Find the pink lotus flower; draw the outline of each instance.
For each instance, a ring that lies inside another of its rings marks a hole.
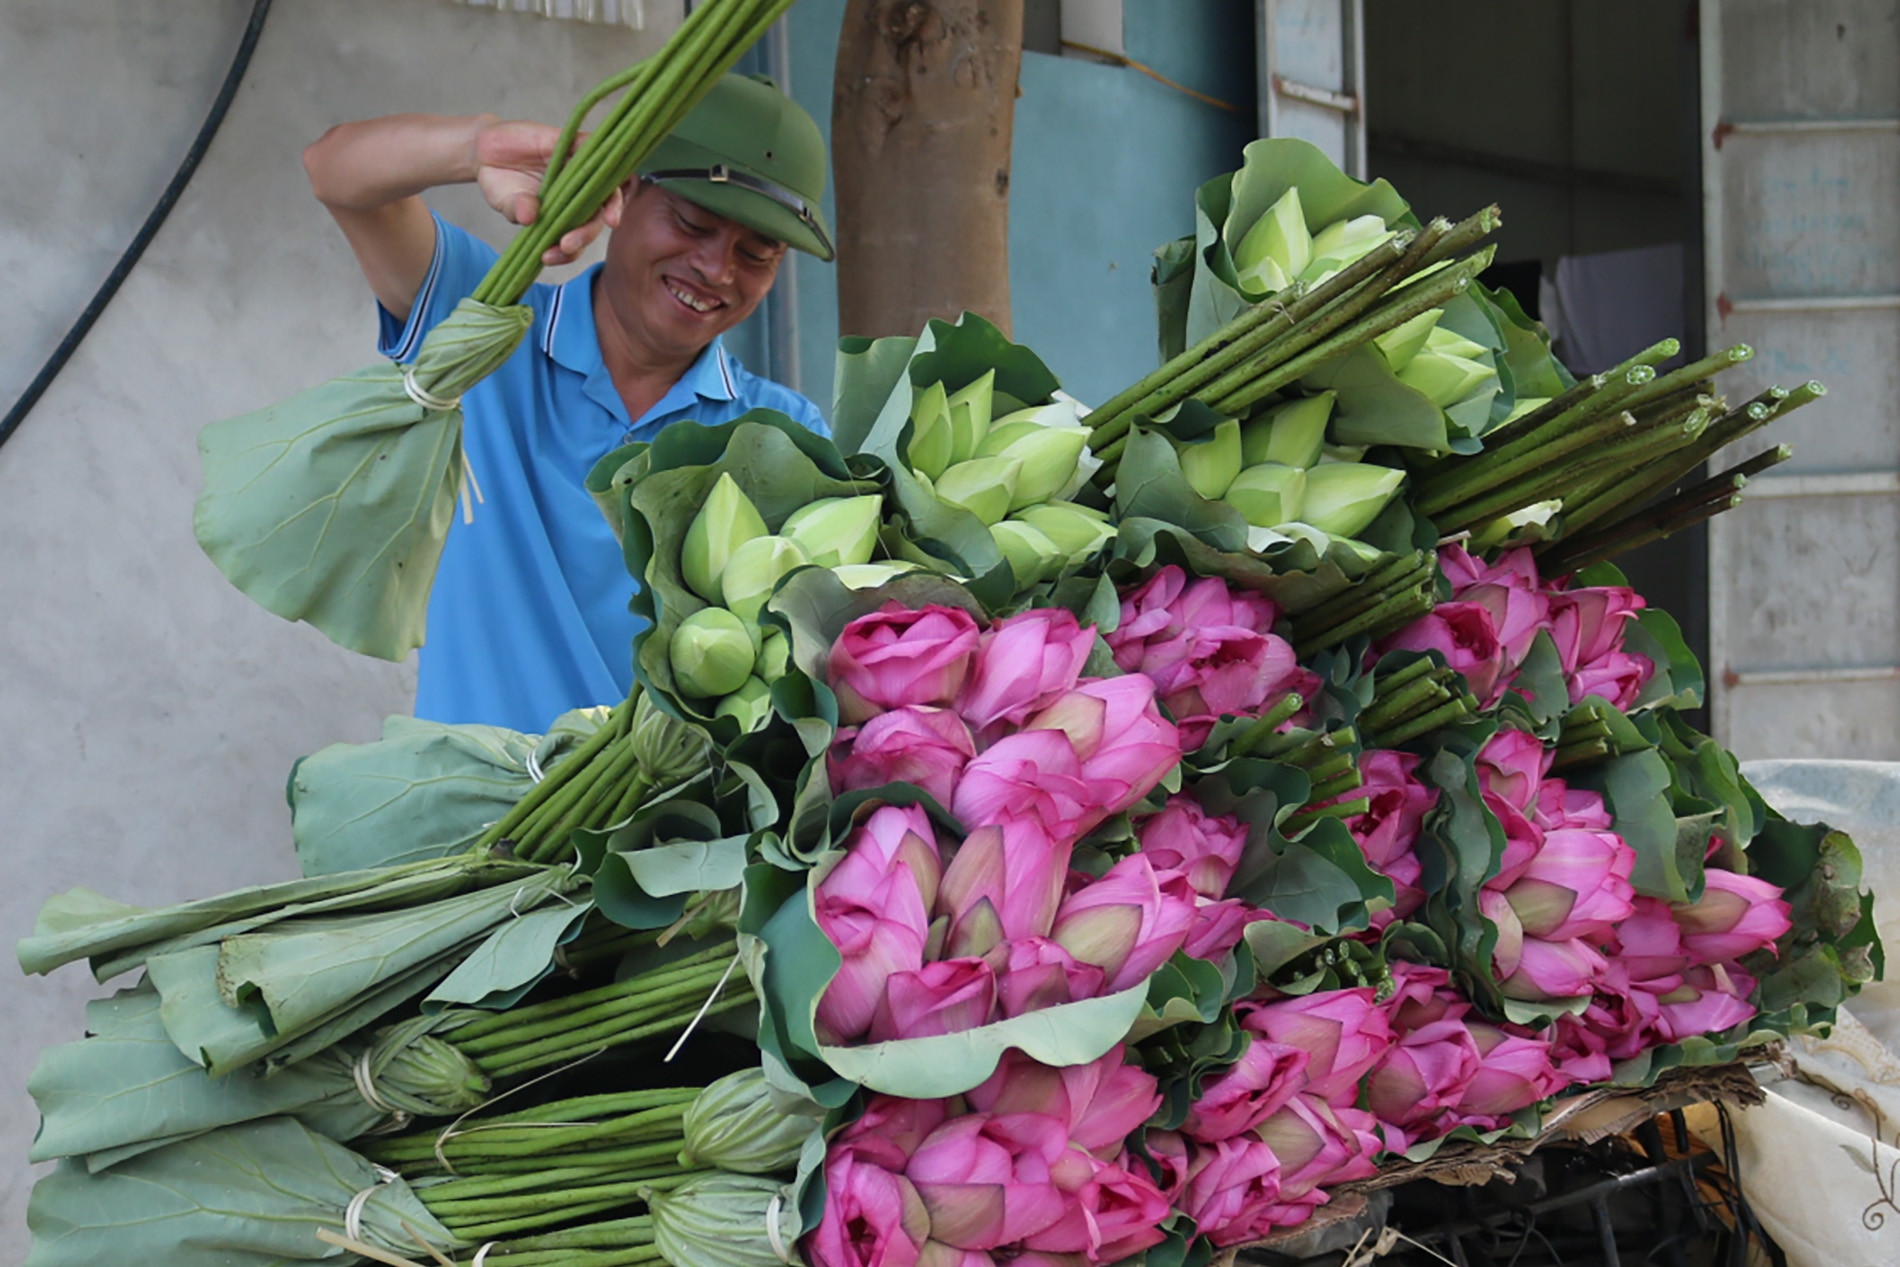
[[[911,705],[948,705],[956,698],[968,675],[979,638],[976,621],[964,610],[934,605],[920,610],[906,610],[893,601],[877,612],[847,623],[831,650],[828,668],[829,685],[836,695],[842,720],[848,724],[862,723],[882,712]]]
[[[1433,611],[1374,644],[1380,655],[1402,650],[1440,652],[1449,667],[1461,674],[1483,707],[1490,708],[1501,699],[1508,684],[1505,653],[1490,612],[1478,602],[1440,602]]]
[[[1304,1090],[1337,1105],[1351,1105],[1357,1097],[1359,1080],[1380,1060],[1395,1040],[1387,1018],[1375,1002],[1372,987],[1354,987],[1259,1003],[1242,1002],[1235,1007],[1240,1025],[1256,1036],[1283,1045],[1302,1048],[1311,1053]]]
[[[1735,964],[1693,964],[1683,975],[1681,984],[1674,989],[1657,995],[1658,1013],[1654,1028],[1662,1041],[1674,1043],[1695,1035],[1722,1033],[1753,1017],[1758,1009],[1749,1001],[1755,987],[1755,980]]]
[[[1483,798],[1486,807],[1498,821],[1505,839],[1497,873],[1485,883],[1494,888],[1506,888],[1520,878],[1543,847],[1545,832],[1516,807],[1489,795]]]
[[[1682,943],[1687,952],[1705,964],[1738,959],[1756,950],[1770,948],[1791,928],[1790,905],[1781,899],[1782,890],[1766,880],[1712,868],[1705,872],[1705,889],[1700,901],[1674,907],[1673,918],[1682,931]]]
[[[883,995],[885,983],[893,974],[921,968],[928,929],[927,905],[936,895],[938,862],[927,815],[915,807],[882,807],[848,838],[845,857],[818,883],[814,896],[814,916],[819,927],[838,949],[843,963],[821,997],[816,1019],[820,1037],[830,1043],[848,1042],[863,1035],[870,1027]]]
[[[962,718],[945,709],[911,706],[876,715],[861,728],[840,730],[828,759],[833,795],[852,790],[879,787],[896,781],[918,786],[945,807],[952,803],[956,781],[975,752],[974,742]]]
[[[1374,1114],[1351,1107],[1334,1106],[1314,1095],[1298,1095],[1259,1125],[1256,1132],[1280,1160],[1280,1200],[1291,1201],[1325,1184],[1337,1184],[1372,1175],[1377,1169],[1374,1159],[1382,1146]]]
[[[950,1116],[951,1102],[942,1099],[919,1100],[887,1095],[873,1095],[859,1118],[845,1127],[833,1140],[833,1149],[848,1145],[863,1155],[874,1158],[887,1169],[900,1173],[924,1139]]]
[[[1641,597],[1625,587],[1595,587],[1552,593],[1550,600],[1550,627],[1566,677],[1572,704],[1590,695],[1599,695],[1621,710],[1631,707],[1654,672],[1654,664],[1645,657],[1622,651],[1624,627],[1645,604]]]
[[[1366,1104],[1382,1123],[1388,1149],[1401,1153],[1418,1140],[1434,1138],[1450,1128],[1442,1120],[1453,1111],[1477,1074],[1483,1059],[1462,1017],[1464,1006],[1452,1015],[1407,1030],[1368,1076]]]
[[[1581,939],[1554,941],[1524,936],[1516,970],[1499,980],[1500,990],[1509,997],[1533,1001],[1577,997],[1591,994],[1606,967],[1603,955]]]
[[[1412,776],[1421,759],[1398,751],[1370,750],[1360,756],[1361,787],[1335,800],[1366,798],[1368,809],[1343,821],[1372,868],[1394,882],[1395,896],[1392,906],[1373,914],[1373,928],[1380,929],[1415,912],[1423,903],[1422,864],[1414,851],[1424,817],[1436,805],[1438,793]]]
[[[925,1242],[920,1252],[916,1267],[997,1267],[994,1258],[984,1251],[963,1249],[932,1239]],[[1082,1263],[1070,1264],[1061,1264],[1061,1267],[1085,1267]]]
[[[1126,1063],[1126,1049],[1118,1044],[1102,1057],[1087,1064],[1057,1068],[1044,1065],[1016,1050],[1008,1051],[991,1077],[964,1096],[973,1110],[993,1114],[1038,1113],[1053,1117],[1067,1125],[1069,1141],[1103,1162],[1121,1155],[1126,1139],[1149,1118],[1162,1102],[1155,1078],[1137,1066]]]
[[[925,1037],[964,1031],[987,1024],[994,1016],[997,998],[997,985],[993,969],[985,959],[972,957],[939,960],[889,975],[868,1031],[872,1042]]]
[[[1626,711],[1635,706],[1655,672],[1654,662],[1644,655],[1618,651],[1582,667],[1567,678],[1567,689],[1572,704],[1591,696],[1601,697],[1617,709]]]
[[[1537,789],[1536,802],[1528,811],[1533,822],[1540,828],[1547,831],[1569,828],[1592,830],[1609,830],[1613,825],[1613,818],[1599,793],[1585,789],[1571,788],[1561,779],[1545,778]]]
[[[1220,1248],[1260,1238],[1272,1225],[1269,1214],[1279,1197],[1280,1163],[1273,1150],[1257,1137],[1244,1135],[1209,1144],[1198,1144],[1191,1147],[1185,1181],[1175,1200],[1179,1209],[1195,1220],[1199,1233]]]
[[[1222,715],[1255,716],[1290,691],[1311,699],[1319,680],[1297,666],[1291,644],[1271,633],[1279,609],[1263,596],[1234,589],[1218,577],[1190,581],[1183,569],[1170,565],[1159,570],[1146,582],[1123,598],[1120,624],[1106,639],[1119,668],[1151,678],[1162,701],[1181,727],[1183,749],[1191,751],[1203,745],[1216,720]]]
[[[1508,550],[1489,565],[1474,557],[1455,544],[1439,550],[1439,564],[1452,588],[1452,596],[1456,601],[1477,603],[1490,614],[1511,671],[1524,661],[1537,632],[1548,624],[1549,596],[1542,588],[1529,548]]]
[[[1175,1206],[1179,1207],[1182,1193],[1185,1189],[1195,1147],[1180,1132],[1151,1129],[1144,1133],[1142,1144],[1145,1155],[1153,1170],[1159,1187]]]
[[[1135,828],[1141,851],[1158,871],[1180,871],[1199,896],[1216,901],[1224,897],[1247,841],[1248,827],[1233,815],[1211,816],[1192,796],[1178,795],[1169,798],[1160,811],[1138,820]]]
[[[1480,914],[1495,926],[1497,934],[1493,952],[1492,968],[1494,976],[1501,982],[1517,972],[1523,957],[1524,933],[1515,911],[1501,891],[1487,887],[1481,889],[1478,896]]]
[[[811,1267],[915,1267],[930,1227],[929,1214],[910,1180],[866,1159],[857,1149],[832,1145],[824,1162],[825,1213],[818,1227],[802,1241],[802,1249]]]
[[[1081,762],[1067,734],[1059,730],[1026,730],[1003,738],[968,762],[956,788],[951,810],[969,828],[1031,821],[1053,840],[1074,842],[1103,814],[1083,776]]]
[[[1024,1248],[1049,1254],[1062,1253],[1079,1255],[1083,1263],[1115,1263],[1167,1239],[1162,1226],[1170,1212],[1170,1202],[1141,1167],[1094,1160],[1091,1177],[1068,1194],[1069,1206],[1063,1217],[1049,1228],[1025,1239]]]
[[[1563,1013],[1555,1021],[1552,1032],[1550,1053],[1553,1065],[1571,1087],[1606,1081],[1613,1077],[1614,1067],[1608,1052],[1608,1040],[1583,1018]]]
[[[981,637],[971,674],[955,707],[973,729],[981,731],[1000,722],[1015,728],[1056,696],[1076,686],[1082,667],[1095,644],[1094,627],[1082,628],[1070,612],[1060,609],[1037,609],[1004,619]]]
[[[1255,1037],[1235,1065],[1203,1084],[1200,1096],[1194,1101],[1182,1126],[1182,1132],[1202,1142],[1218,1142],[1253,1130],[1258,1124],[1285,1106],[1306,1082],[1306,1071],[1313,1055],[1305,1049]]]
[[[1503,892],[1516,913],[1526,936],[1554,941],[1599,937],[1632,912],[1633,889],[1629,880],[1636,862],[1635,851],[1613,832],[1561,828],[1545,834],[1543,846]]]
[[[1101,968],[1077,960],[1058,944],[1044,937],[1029,937],[1013,940],[1007,944],[1005,965],[998,971],[999,1003],[1004,1016],[1010,1018],[1049,1007],[1103,995],[1104,974]]]
[[[1253,923],[1272,919],[1271,914],[1252,906],[1240,899],[1230,899],[1214,902],[1197,896],[1195,914],[1181,949],[1188,957],[1212,962],[1233,949],[1244,937],[1246,928]],[[1167,877],[1180,873],[1160,872],[1161,880],[1166,884]]]
[[[1567,1084],[1566,1078],[1551,1063],[1548,1040],[1509,1033],[1501,1028],[1477,1022],[1467,1022],[1481,1058],[1481,1066],[1457,1102],[1456,1111],[1463,1122],[1491,1130],[1503,1125],[1510,1114],[1555,1094]]]
[[[1112,994],[1143,982],[1182,946],[1195,915],[1195,894],[1180,875],[1158,876],[1146,858],[1137,852],[1116,862],[1108,872],[1063,900],[1050,935],[1081,962],[1094,964],[1103,970],[1105,991]]]
[[[1086,819],[1083,830],[1111,814],[1134,807],[1179,764],[1182,752],[1180,732],[1156,709],[1153,684],[1141,675],[1085,681],[1030,718],[1025,731],[1056,730],[1067,735],[1081,763],[1080,772],[1098,812]]]
[[[1670,904],[1659,899],[1639,895],[1632,901],[1632,913],[1617,925],[1610,949],[1613,960],[1629,981],[1650,981],[1666,978],[1677,979],[1693,960],[1683,945],[1682,933]]]
[[[1062,899],[1072,848],[1070,842],[1053,840],[1035,820],[1025,820],[975,828],[963,842],[944,873],[933,914],[948,918],[946,953],[953,955],[984,955],[1001,942],[1047,935]]]
[[[927,1137],[912,1156],[905,1170],[929,1213],[931,1237],[958,1248],[990,1250],[1022,1242],[1060,1221],[1070,1200],[1067,1193],[1080,1187],[1093,1173],[1092,1158],[1070,1146],[1066,1124],[1043,1114],[1020,1113],[1003,1115],[969,1114],[952,1117]]]
[[[1488,803],[1494,800],[1501,801],[1527,815],[1534,813],[1552,757],[1541,741],[1524,731],[1504,727],[1495,733],[1480,749],[1475,762],[1481,791]]]

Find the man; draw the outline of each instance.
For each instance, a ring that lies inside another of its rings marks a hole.
[[[822,137],[809,115],[765,80],[728,75],[587,226],[569,232],[543,259],[548,266],[573,262],[603,228],[610,230],[604,261],[563,285],[537,284],[526,298],[536,314],[528,337],[504,366],[464,395],[464,443],[481,503],[449,533],[428,608],[428,642],[420,654],[416,715],[444,722],[485,722],[538,733],[562,710],[623,699],[631,683],[631,639],[641,624],[626,608],[633,589],[619,546],[582,482],[597,460],[621,444],[652,439],[665,425],[685,418],[715,426],[757,407],[774,408],[825,435],[819,410],[801,395],[746,372],[723,348],[719,337],[750,315],[770,290],[788,246],[831,260],[832,246],[818,210],[826,170]],[[517,225],[536,218],[540,180],[560,132],[550,126],[495,118],[401,115],[336,126],[306,149],[303,160],[313,188],[347,238],[381,310],[381,352],[403,362],[413,357],[424,335],[474,289],[495,259],[496,251],[432,213],[421,195],[439,185],[474,182],[494,209]]]

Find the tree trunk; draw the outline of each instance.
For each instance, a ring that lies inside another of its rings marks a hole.
[[[849,0],[843,21],[834,84],[832,143],[836,180],[840,332],[872,336],[918,333],[930,317],[952,319],[970,309],[1009,331],[1008,206],[1014,107],[1021,58],[1022,0]]]

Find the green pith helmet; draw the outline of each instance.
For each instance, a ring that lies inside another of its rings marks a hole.
[[[829,262],[835,252],[820,209],[826,174],[826,158],[822,135],[810,115],[766,78],[731,74],[725,76],[641,165],[638,174],[707,209]]]

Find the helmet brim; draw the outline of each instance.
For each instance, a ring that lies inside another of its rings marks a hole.
[[[706,209],[827,262],[836,258],[829,232],[819,208],[808,205],[805,217],[767,195],[737,184],[706,179],[670,178],[660,182],[662,187]]]

